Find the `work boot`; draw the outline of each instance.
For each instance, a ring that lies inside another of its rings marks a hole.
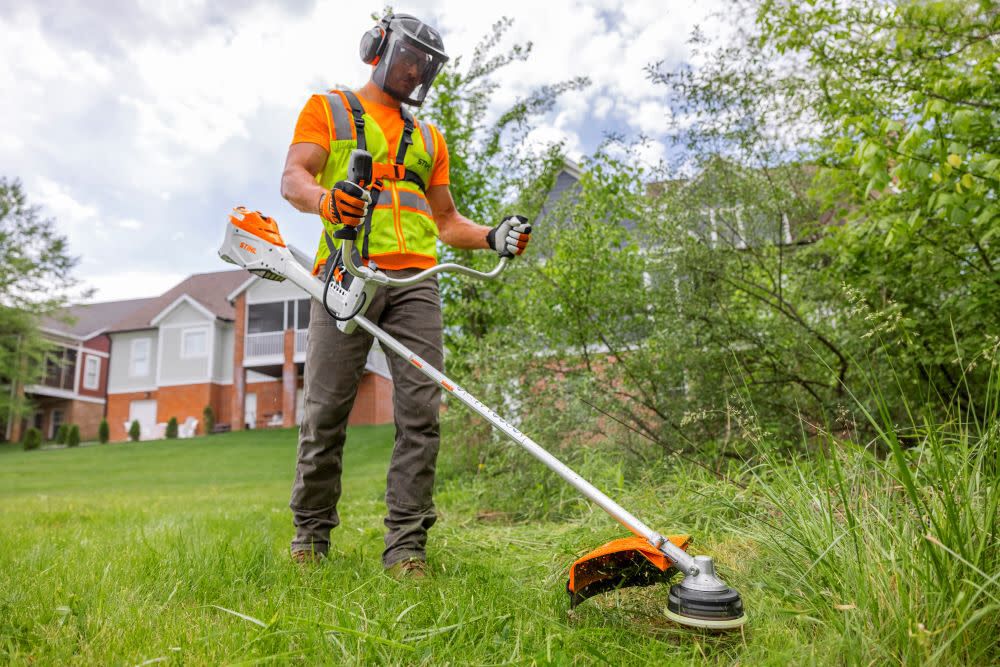
[[[309,566],[319,565],[325,557],[325,554],[309,550],[295,550],[291,552],[291,560],[302,567]]]
[[[427,578],[429,574],[426,562],[418,558],[409,558],[398,562],[390,566],[386,570],[387,574],[395,579],[400,581],[408,579],[413,580],[422,580]]]

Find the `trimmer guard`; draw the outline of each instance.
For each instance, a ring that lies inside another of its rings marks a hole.
[[[660,551],[643,538],[631,537],[612,540],[575,561],[570,568],[567,591],[571,597],[571,608],[595,595],[611,590],[634,586],[648,586],[669,581],[677,571],[672,562]],[[679,548],[686,549],[690,541],[690,535],[672,535],[667,538]]]

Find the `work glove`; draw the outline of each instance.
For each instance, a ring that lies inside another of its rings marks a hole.
[[[518,255],[522,254],[530,239],[531,226],[525,216],[515,215],[506,218],[488,232],[487,241],[491,249],[497,252],[500,257],[512,258]]]
[[[342,224],[352,227],[356,227],[363,221],[367,214],[367,210],[371,200],[370,193],[356,184],[346,180],[341,180],[335,184],[331,190],[321,195],[319,206],[319,212],[322,218],[332,224]]]

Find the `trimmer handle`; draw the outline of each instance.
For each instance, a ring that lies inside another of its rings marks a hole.
[[[372,185],[373,179],[373,157],[368,151],[364,150],[356,149],[350,155],[348,167],[347,180],[358,185],[366,190]]]

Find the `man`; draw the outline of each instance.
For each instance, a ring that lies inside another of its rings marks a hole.
[[[320,214],[324,230],[314,262],[314,273],[325,277],[332,268],[340,242],[335,233],[343,225],[358,228],[362,257],[394,276],[407,277],[436,264],[436,239],[460,249],[490,248],[505,258],[522,253],[531,233],[525,218],[511,217],[492,228],[473,223],[456,210],[449,188],[448,153],[444,138],[431,124],[415,121],[401,104],[420,107],[433,80],[447,59],[439,33],[411,15],[389,14],[361,38],[361,58],[373,66],[370,80],[356,92],[336,91],[311,97],[301,112],[282,176],[282,195],[300,211]],[[346,426],[373,337],[360,329],[349,335],[342,334],[320,303],[312,302],[308,334],[304,414],[300,429],[297,468],[290,504],[297,532],[291,546],[294,560],[311,563],[328,553],[331,529],[340,524],[337,512]],[[387,477],[384,566],[396,575],[424,576],[427,532],[436,519],[432,497],[439,433],[440,388],[399,356],[388,355],[394,386],[395,444]],[[379,288],[365,315],[439,370],[443,365],[441,310],[436,277],[405,288]],[[370,196],[346,180],[349,156],[358,147],[372,153],[376,183]]]

